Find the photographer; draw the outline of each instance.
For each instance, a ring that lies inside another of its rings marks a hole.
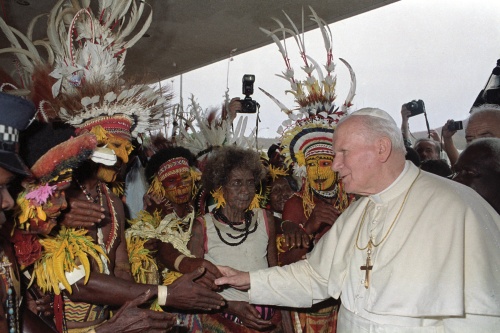
[[[406,103],[402,105],[401,110],[402,121],[401,128],[403,139],[405,146],[409,147],[413,146],[410,138],[409,122],[409,118],[417,114],[413,113],[412,114],[412,110],[408,109],[408,104],[412,103],[411,101],[410,103]],[[436,141],[437,147],[438,155],[436,159],[439,159],[440,141],[439,133],[435,130],[429,130],[430,138]],[[417,149],[417,146],[418,140],[414,148]],[[422,160],[429,158],[422,159],[422,156],[420,156]],[[422,104],[423,106],[423,101]]]
[[[467,122],[467,126],[465,129],[465,137],[468,145],[475,139],[487,137],[493,137],[500,138],[500,106],[495,104],[485,104],[475,108],[473,108]],[[447,154],[452,168],[457,161],[459,156],[459,152],[455,146],[452,137],[456,133],[456,129],[451,129],[450,124],[454,121],[449,119],[443,127],[442,133],[444,144],[444,149]]]

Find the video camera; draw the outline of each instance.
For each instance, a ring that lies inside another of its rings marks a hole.
[[[250,97],[254,92],[255,75],[249,74],[245,74],[242,79],[242,92],[245,96],[244,100],[240,100],[241,105],[241,109],[240,113],[256,113],[258,107],[260,107],[259,103],[258,103]]]

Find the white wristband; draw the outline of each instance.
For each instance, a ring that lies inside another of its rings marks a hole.
[[[167,286],[159,285],[158,288],[158,304],[161,306],[165,306],[166,304],[168,294],[168,290]]]
[[[182,261],[186,256],[182,254],[180,255],[175,259],[174,266],[175,270],[179,272],[179,268],[180,264]]]

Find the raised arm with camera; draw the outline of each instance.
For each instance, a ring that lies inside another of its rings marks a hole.
[[[401,106],[401,115],[402,117],[401,130],[405,146],[411,147],[412,143],[410,138],[409,123],[409,118],[411,114],[410,109],[409,111],[406,107],[406,103]]]
[[[452,168],[457,161],[459,156],[459,153],[453,142],[453,136],[459,128],[456,128],[455,123],[459,123],[450,118],[442,128],[442,136],[444,145],[444,149],[450,161],[450,166],[451,164]]]

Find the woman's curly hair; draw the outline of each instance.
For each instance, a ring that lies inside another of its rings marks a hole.
[[[237,169],[250,170],[252,173],[257,184],[265,178],[266,172],[264,167],[261,162],[259,153],[250,149],[246,149],[235,146],[224,146],[217,149],[207,162],[202,175],[202,179],[203,187],[208,191],[212,191],[227,183],[231,171]]]
[[[151,182],[155,175],[163,164],[167,161],[174,158],[178,157],[182,157],[186,158],[190,167],[195,166],[196,162],[196,158],[193,153],[187,149],[183,147],[172,147],[170,148],[164,148],[162,149],[152,156],[147,165],[145,171],[146,178],[148,182]]]

